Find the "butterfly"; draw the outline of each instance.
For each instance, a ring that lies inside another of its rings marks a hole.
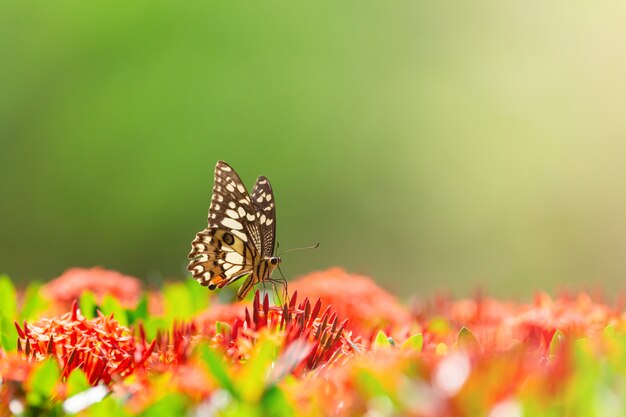
[[[226,286],[247,275],[236,296],[238,301],[242,300],[255,284],[271,280],[271,274],[282,260],[274,254],[276,220],[274,196],[269,180],[263,176],[258,177],[251,196],[247,191],[240,178],[231,166],[222,161],[218,161],[215,167],[213,193],[208,215],[208,227],[197,234],[192,243],[192,249],[188,256],[190,260],[188,269],[200,284],[212,290]]]

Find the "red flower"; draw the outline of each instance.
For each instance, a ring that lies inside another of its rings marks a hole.
[[[45,295],[51,300],[66,306],[65,308],[69,307],[74,300],[79,298],[86,291],[92,291],[99,303],[104,295],[113,295],[121,305],[128,308],[132,308],[136,306],[139,300],[141,291],[141,285],[139,280],[133,277],[123,275],[118,272],[98,267],[88,269],[82,268],[72,268],[67,270],[59,277],[46,284],[42,289]]]
[[[19,336],[18,347],[29,359],[42,360],[48,356],[56,356],[62,369],[62,376],[68,376],[73,369],[80,368],[85,372],[90,383],[95,385],[100,381],[108,384],[115,377],[123,377],[129,375],[149,358],[154,348],[154,342],[148,346],[144,339],[136,341],[129,329],[121,325],[111,317],[100,316],[92,320],[88,320],[80,314],[75,301],[71,312],[58,318],[44,319],[34,324],[24,323],[23,330],[16,322],[16,326]]]
[[[369,277],[348,273],[340,268],[332,268],[325,271],[311,273],[289,284],[289,291],[296,291],[302,296],[321,300],[323,309],[330,305],[338,316],[349,318],[352,330],[359,334],[371,335],[373,329],[380,328],[391,328],[390,334],[404,326],[410,324],[410,312],[398,302],[395,297],[380,287]]]
[[[259,337],[260,333],[266,331],[276,332],[283,337],[282,348],[286,360],[277,362],[274,372],[277,376],[292,373],[298,375],[305,371],[324,366],[328,366],[341,357],[354,355],[354,344],[350,339],[350,332],[345,331],[348,319],[341,320],[337,314],[332,311],[330,305],[322,310],[322,303],[319,299],[313,306],[307,298],[297,303],[298,294],[294,292],[289,302],[280,307],[269,305],[269,298],[266,293],[262,302],[258,290],[251,307],[245,307],[245,318],[235,320],[230,329],[225,329],[213,337],[212,342],[226,347],[227,354],[237,360],[246,359],[249,350]]]
[[[193,321],[200,334],[211,336],[214,335],[216,327],[216,322],[220,322],[232,324],[238,319],[243,319],[246,308],[250,304],[238,302],[240,303],[224,304],[211,303],[208,309],[205,310],[195,317]]]

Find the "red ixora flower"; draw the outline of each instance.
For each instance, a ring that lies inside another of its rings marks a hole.
[[[401,305],[394,296],[379,286],[369,277],[349,273],[340,268],[332,268],[325,271],[314,272],[300,278],[294,282],[289,284],[289,290],[297,292],[311,299],[320,299],[324,308],[331,306],[338,316],[349,318],[352,330],[357,334],[363,332],[369,336],[372,329],[389,328],[397,330],[410,323],[411,319],[408,309]]]
[[[148,344],[143,337],[138,342],[133,336],[130,329],[121,325],[112,317],[106,317],[101,314],[97,318],[89,320],[81,315],[75,301],[70,312],[58,318],[43,319],[34,324],[24,323],[23,328],[15,324],[19,336],[18,343],[18,350],[24,353],[29,359],[42,360],[48,356],[55,356],[59,362],[63,376],[67,377],[74,368],[81,368],[85,373],[90,383],[95,385],[99,382],[109,383],[117,376],[123,377],[129,375],[137,368],[143,365],[153,351],[155,343]]]
[[[314,305],[306,298],[298,303],[298,293],[294,292],[290,300],[282,306],[270,306],[268,294],[262,298],[257,290],[252,306],[245,306],[244,318],[236,318],[231,327],[224,329],[212,337],[212,342],[222,346],[227,350],[227,354],[238,361],[247,359],[247,352],[256,341],[261,333],[267,331],[280,333],[284,338],[282,345],[283,360],[279,360],[274,371],[275,376],[292,373],[296,375],[320,367],[328,366],[342,357],[354,355],[357,344],[351,340],[351,333],[345,329],[348,319],[340,320],[339,316],[328,305],[323,309],[320,299]]]
[[[42,288],[43,293],[51,300],[69,307],[74,300],[79,298],[86,291],[93,292],[99,302],[106,295],[112,295],[125,307],[130,308],[135,307],[140,298],[141,292],[141,285],[139,280],[133,277],[124,275],[116,271],[108,270],[101,267],[94,267],[92,268],[71,268],[67,270],[59,277],[51,281]]]

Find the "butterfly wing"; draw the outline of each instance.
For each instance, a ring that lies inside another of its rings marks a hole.
[[[257,180],[252,195],[252,202],[255,208],[258,225],[260,229],[262,238],[261,245],[261,254],[263,258],[273,256],[274,251],[276,222],[274,197],[270,182],[266,177],[260,176]]]
[[[192,249],[189,255],[190,262],[188,268],[196,280],[212,289],[226,285],[245,275],[253,272],[255,266],[259,261],[259,256],[262,246],[263,236],[258,221],[255,207],[240,178],[230,166],[223,161],[219,161],[215,168],[215,179],[212,198],[208,218],[208,228],[197,234],[192,244]]]
[[[192,244],[192,250],[189,255],[190,261],[188,268],[192,273],[194,278],[202,285],[207,286],[211,289],[220,288],[244,276],[253,272],[254,260],[258,256],[256,250],[228,231],[223,229],[207,229],[197,234]]]

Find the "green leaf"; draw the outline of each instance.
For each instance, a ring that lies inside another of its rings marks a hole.
[[[550,357],[554,357],[557,353],[558,354],[566,339],[565,334],[561,331],[557,329],[554,334],[550,343],[549,349],[549,353]]]
[[[147,339],[154,339],[159,331],[162,333],[170,331],[172,326],[172,321],[166,319],[162,317],[150,316],[143,322],[144,331],[145,329]]]
[[[207,345],[200,345],[199,347],[200,357],[207,367],[212,378],[223,388],[230,392],[233,397],[239,398],[239,394],[229,374],[229,372],[222,358],[216,352]]]
[[[417,334],[408,338],[402,345],[403,348],[407,348],[412,349],[419,351],[421,351],[423,346],[423,335],[421,334]]]
[[[5,274],[0,277],[0,316],[12,321],[15,320],[17,312],[17,298],[15,289],[13,284],[11,280]]]
[[[201,285],[193,279],[189,278],[184,281],[184,285],[185,284],[192,303],[194,313],[204,310],[208,307],[209,303],[210,295],[209,297],[210,292],[206,291],[206,288]]]
[[[388,393],[383,385],[381,380],[368,369],[361,369],[357,374],[355,379],[360,389],[358,390],[364,392],[367,398],[376,397],[381,396],[386,397]]]
[[[79,306],[81,313],[85,318],[89,319],[93,319],[96,315],[97,303],[94,295],[91,291],[87,291],[82,293],[79,300]]]
[[[232,328],[229,324],[222,322],[218,321],[217,320],[215,324],[216,326],[216,333],[219,334],[230,334],[232,330]]]
[[[0,347],[7,351],[13,351],[17,349],[17,343],[18,335],[15,326],[14,322],[0,316]]]
[[[125,310],[117,300],[117,299],[110,295],[104,295],[100,308],[103,314],[107,316],[113,314],[115,319],[121,324],[128,327],[128,317]]]
[[[278,351],[277,341],[269,337],[258,339],[253,352],[248,360],[242,367],[240,375],[238,379],[239,384],[238,387],[243,399],[251,403],[256,403],[260,398],[267,385],[268,378],[273,364],[277,357]]]
[[[124,417],[129,415],[126,411],[119,399],[114,396],[109,395],[103,399],[103,400],[92,405],[88,408],[88,412],[85,414],[80,414],[81,416],[96,417],[109,417],[113,416],[118,417]]]
[[[471,331],[467,327],[462,327],[457,336],[457,347],[464,349],[473,350],[479,350],[480,346],[478,341]]]
[[[0,346],[6,351],[13,351],[17,349],[17,342],[18,336],[14,321],[6,318],[7,317],[0,316]]]
[[[187,320],[192,318],[195,314],[193,303],[188,286],[182,283],[173,283],[165,286],[163,290],[165,305],[165,313],[167,318],[171,320]]]
[[[27,321],[33,321],[39,318],[41,312],[45,311],[49,306],[50,302],[42,296],[41,287],[42,287],[41,283],[34,282],[28,285],[24,294],[24,302],[21,313],[20,318]]]
[[[60,371],[56,359],[49,358],[39,363],[28,378],[27,383],[27,402],[31,405],[41,405],[52,397],[53,391],[60,377]]]
[[[182,394],[176,393],[170,393],[159,399],[153,404],[144,410],[139,416],[146,417],[177,416],[182,416],[186,415],[187,404],[187,400]]]
[[[133,324],[139,321],[145,321],[148,317],[148,296],[144,293],[141,298],[137,306],[134,310],[128,309],[126,311],[129,320],[129,324]]]
[[[68,398],[69,397],[87,390],[91,387],[85,374],[82,370],[77,368],[72,371],[66,381],[67,391]]]
[[[270,386],[263,396],[261,403],[263,410],[263,415],[281,417],[289,417],[295,415],[295,411],[285,395],[279,387],[275,386]]]
[[[392,339],[385,334],[382,330],[379,330],[375,338],[373,346],[374,349],[386,348],[392,346],[392,344],[393,339]],[[396,343],[394,342],[393,342],[394,345]]]
[[[609,337],[611,338],[615,336],[615,327],[612,323],[608,325],[603,329],[603,334],[605,337]]]

